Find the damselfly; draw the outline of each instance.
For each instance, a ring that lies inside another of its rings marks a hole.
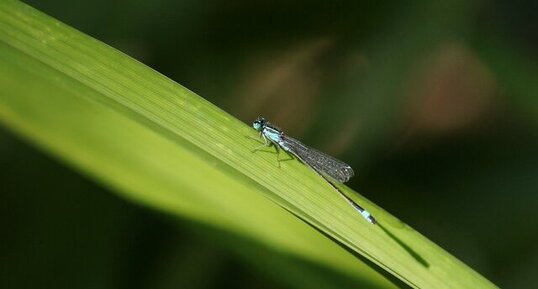
[[[376,224],[375,218],[367,211],[342,192],[333,182],[333,180],[343,183],[348,181],[354,174],[352,168],[343,162],[312,148],[308,147],[297,140],[286,135],[279,129],[270,124],[265,118],[259,118],[251,124],[255,130],[259,132],[265,143],[254,150],[264,147],[274,145],[279,154],[279,147],[294,156],[319,175],[334,189],[370,223]]]

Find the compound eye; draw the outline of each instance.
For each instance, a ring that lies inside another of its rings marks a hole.
[[[259,121],[254,121],[253,124],[253,128],[259,131],[259,129],[260,131],[262,126],[261,123]]]

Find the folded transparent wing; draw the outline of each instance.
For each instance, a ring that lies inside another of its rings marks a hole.
[[[355,175],[351,167],[347,164],[330,156],[315,149],[308,147],[297,140],[283,134],[282,140],[289,149],[291,153],[298,157],[301,161],[307,164],[320,173],[342,183],[346,182]]]

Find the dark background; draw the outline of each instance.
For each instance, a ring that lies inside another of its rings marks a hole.
[[[538,284],[538,70],[538,6],[535,1],[339,1],[251,1],[175,1],[171,0],[105,1],[25,1],[36,8],[128,54],[192,90],[246,123],[263,114],[291,135],[347,161],[355,168],[356,176],[349,185],[414,228],[501,287],[506,288],[532,288]],[[234,251],[228,242],[241,242],[259,255],[273,255],[247,241],[185,220],[176,220],[127,202],[31,146],[2,127],[0,134],[0,223],[3,235],[0,250],[0,288],[303,288],[245,253]],[[333,276],[336,284],[346,284],[342,276]]]

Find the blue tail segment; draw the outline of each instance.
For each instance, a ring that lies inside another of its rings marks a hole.
[[[376,224],[377,222],[371,215],[368,211],[364,210],[361,213],[362,216],[368,221],[373,224]]]
[[[364,209],[348,197],[346,196],[344,196],[345,199],[352,204],[367,221],[372,224],[376,224],[377,222],[375,218],[366,210]]]

